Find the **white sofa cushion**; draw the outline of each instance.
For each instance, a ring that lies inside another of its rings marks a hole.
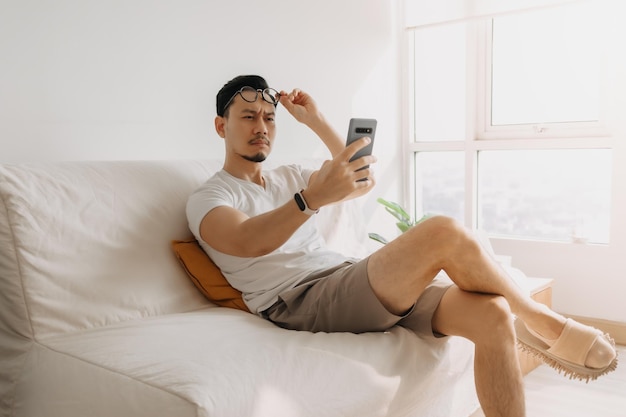
[[[0,239],[11,252],[1,259],[0,269],[13,275],[2,281],[1,291],[24,297],[22,302],[12,301],[10,305],[20,305],[20,320],[27,314],[35,338],[44,338],[69,332],[143,317],[194,310],[208,304],[191,284],[173,255],[170,246],[171,239],[189,237],[184,211],[187,195],[221,165],[189,161],[149,163],[122,162],[73,162],[27,166],[6,165],[0,169],[0,193],[6,214],[0,219]]]
[[[167,417],[226,417],[453,416],[468,416],[475,406],[468,342],[461,339],[425,342],[406,329],[397,327],[386,333],[351,334],[347,333],[314,333],[283,330],[252,314],[226,308],[211,308],[189,313],[177,314],[128,322],[47,340],[45,346],[37,345],[27,360],[24,379],[18,386],[15,416],[89,417]]]

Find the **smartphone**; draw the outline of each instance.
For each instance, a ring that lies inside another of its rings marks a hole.
[[[358,139],[366,136],[371,139],[370,143],[365,147],[356,152],[350,160],[352,161],[361,157],[372,154],[376,130],[377,124],[377,120],[375,119],[351,118],[349,124],[349,128],[347,137],[346,146]],[[359,170],[368,168],[370,166],[368,165],[359,169]]]

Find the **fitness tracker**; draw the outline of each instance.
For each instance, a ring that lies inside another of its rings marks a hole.
[[[303,190],[302,188],[301,190],[297,192],[294,196],[297,205],[301,211],[308,215],[313,215],[319,212],[319,209],[315,210],[309,208],[302,194]]]

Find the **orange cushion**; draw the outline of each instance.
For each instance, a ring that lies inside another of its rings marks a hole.
[[[231,286],[223,275],[220,270],[200,246],[195,238],[191,238],[187,240],[174,240],[171,242],[174,252],[188,275],[197,288],[211,301],[220,306],[234,308],[249,312],[249,310],[243,300],[242,293]]]

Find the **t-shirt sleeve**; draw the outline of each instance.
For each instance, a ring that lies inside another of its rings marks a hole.
[[[204,217],[213,209],[220,206],[226,206],[233,207],[234,205],[232,196],[223,188],[209,182],[207,182],[190,196],[187,202],[186,208],[186,212],[189,228],[196,238],[200,240],[200,225]]]
[[[316,170],[308,168],[304,168],[300,167],[302,177],[307,185],[308,185],[309,181],[311,176]]]

